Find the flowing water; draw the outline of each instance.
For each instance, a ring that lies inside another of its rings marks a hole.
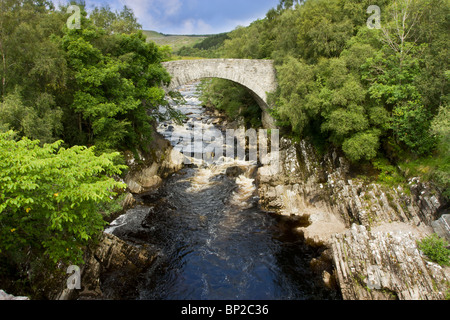
[[[161,256],[156,265],[132,281],[127,290],[117,289],[118,282],[103,278],[103,290],[118,298],[125,299],[168,300],[278,300],[337,299],[336,292],[327,290],[319,277],[310,270],[310,260],[320,255],[320,250],[308,247],[294,231],[296,222],[258,209],[257,188],[255,182],[256,164],[223,158],[212,163],[186,166],[182,171],[167,179],[158,191],[142,195],[137,198],[139,205],[114,222],[108,232],[131,241],[153,245],[161,250]],[[176,146],[180,143],[180,138],[172,139],[174,132],[187,132],[200,124],[206,131],[213,126],[209,117],[205,115],[196,94],[196,83],[185,86],[181,91],[188,104],[176,107],[189,117],[184,124],[162,123],[157,130]],[[185,146],[192,141],[183,141]]]

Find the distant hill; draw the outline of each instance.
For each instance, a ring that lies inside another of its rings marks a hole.
[[[154,31],[150,31],[144,30],[143,32],[147,37],[148,41],[153,41],[160,46],[167,45],[172,47],[174,52],[178,51],[178,50],[184,46],[188,47],[192,47],[213,35],[168,35],[164,34]]]

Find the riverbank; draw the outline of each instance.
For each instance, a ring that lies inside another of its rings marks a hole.
[[[431,185],[421,182],[416,178],[409,180],[409,190],[404,190],[400,187],[392,188],[376,183],[368,183],[352,174],[350,164],[334,150],[322,157],[318,156],[312,145],[305,141],[295,143],[287,139],[281,139],[281,172],[274,174],[262,167],[259,171],[259,192],[263,208],[285,215],[295,215],[309,220],[311,225],[297,229],[311,246],[326,246],[330,251],[319,261],[314,261],[313,266],[322,265],[327,266],[316,271],[321,272],[326,283],[337,282],[345,300],[388,300],[392,299],[409,300],[444,300],[450,288],[450,269],[431,262],[417,249],[417,241],[435,232],[433,225],[445,213],[448,206]]]

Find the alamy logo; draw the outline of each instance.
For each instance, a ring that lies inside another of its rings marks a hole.
[[[367,27],[370,29],[381,29],[381,10],[379,6],[375,5],[372,5],[368,7],[367,12],[368,14],[373,13],[375,13],[369,17],[367,21]]]
[[[81,11],[79,6],[75,5],[70,5],[67,10],[67,14],[72,13],[72,15],[68,18],[67,23],[67,27],[70,29],[81,29]]]
[[[82,289],[81,288],[81,271],[79,267],[74,265],[67,267],[67,274],[71,274],[67,280],[67,288],[71,290],[77,289],[78,290]]]

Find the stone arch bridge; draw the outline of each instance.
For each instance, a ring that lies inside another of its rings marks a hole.
[[[229,80],[244,86],[253,96],[262,110],[263,126],[268,129],[275,128],[274,120],[269,114],[268,110],[267,93],[275,92],[277,88],[276,73],[272,60],[231,59],[201,59],[199,60],[184,60],[164,62],[163,65],[172,77],[172,81],[168,89],[173,90],[189,82],[206,78],[220,78]]]

